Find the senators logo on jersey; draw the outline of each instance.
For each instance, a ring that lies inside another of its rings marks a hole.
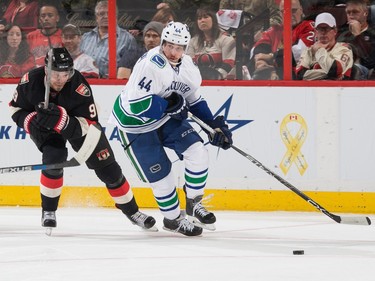
[[[24,74],[21,79],[19,84],[21,84],[19,85],[25,84],[29,82],[29,74],[28,72]]]
[[[88,97],[91,95],[90,89],[85,84],[81,83],[77,89],[75,91],[79,94],[83,96]]]
[[[103,161],[109,158],[110,154],[108,150],[109,149],[105,149],[100,151],[96,154],[98,156],[96,157],[100,160],[98,161]]]

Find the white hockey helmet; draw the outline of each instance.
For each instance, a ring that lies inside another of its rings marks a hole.
[[[168,23],[164,29],[163,29],[161,37],[161,44],[163,44],[163,40],[164,41],[175,44],[186,46],[188,45],[191,38],[190,32],[189,31],[189,27],[185,24],[178,22],[173,22],[173,21]]]

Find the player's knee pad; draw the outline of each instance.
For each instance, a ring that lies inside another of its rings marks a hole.
[[[197,170],[207,169],[209,164],[209,156],[208,152],[206,148],[202,142],[196,142],[186,149],[183,153],[185,164],[185,166],[189,169],[194,170],[192,171],[199,169]]]
[[[95,172],[98,177],[101,181],[105,183],[108,188],[115,188],[121,185],[125,181],[125,177],[123,176],[121,168],[117,162],[112,162],[110,165],[103,167],[95,169]]]
[[[43,164],[49,164],[60,163],[66,161],[68,154],[67,149],[64,143],[64,145],[60,144],[62,145],[47,145],[43,147],[43,153],[42,158]],[[43,170],[42,172],[46,177],[51,178],[58,178],[63,176],[63,169],[54,169],[50,170]]]
[[[97,170],[107,166],[109,166],[114,162],[116,161],[114,157],[114,154],[108,140],[103,132],[102,133],[100,139],[94,151],[87,161],[86,162],[87,168]],[[70,142],[73,144],[73,141]],[[80,145],[79,147],[76,148],[80,148]]]

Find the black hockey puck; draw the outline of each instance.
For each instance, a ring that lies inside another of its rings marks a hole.
[[[293,255],[304,255],[304,250],[293,250]]]

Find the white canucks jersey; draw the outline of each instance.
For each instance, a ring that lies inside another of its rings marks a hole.
[[[169,120],[169,116],[162,114],[160,118],[153,118],[145,117],[144,112],[152,110],[158,111],[160,107],[155,100],[155,95],[159,97],[164,98],[175,92],[181,95],[193,106],[202,100],[199,89],[202,79],[199,70],[192,60],[190,56],[184,55],[180,63],[175,68],[170,64],[167,59],[160,51],[160,47],[156,47],[144,54],[137,62],[127,83],[115,102],[109,122],[114,124],[123,131],[130,133],[142,133],[151,131],[158,128]]]

